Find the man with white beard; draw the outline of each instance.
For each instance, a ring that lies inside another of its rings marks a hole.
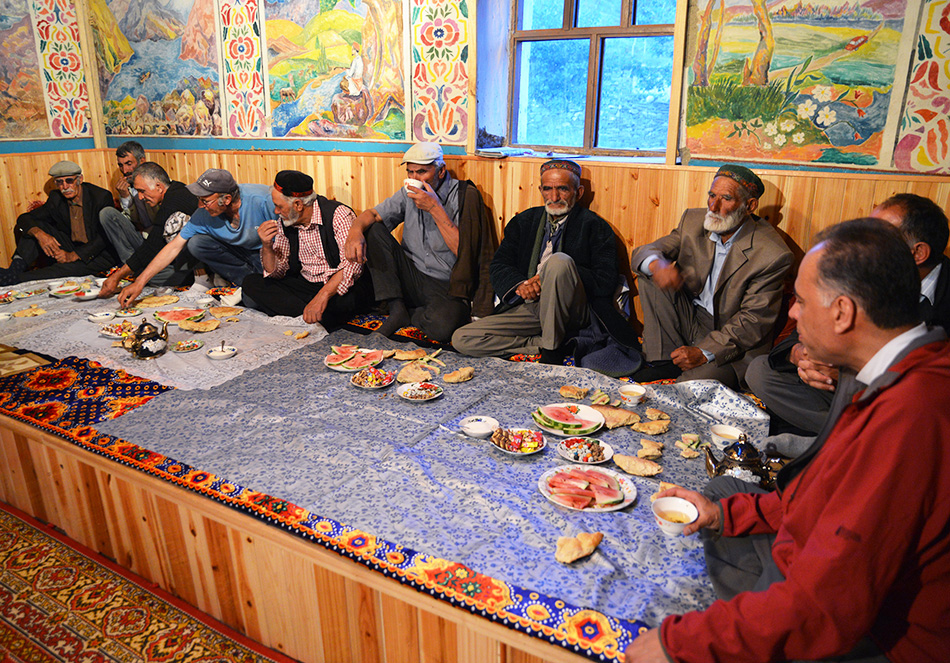
[[[765,185],[750,169],[736,165],[723,165],[717,172],[708,193],[707,210],[687,209],[673,233],[633,250],[630,264],[639,276],[638,287],[644,314],[644,353],[649,364],[633,376],[641,381],[675,377],[679,381],[713,378],[737,389],[752,358],[769,350],[772,329],[780,310],[784,283],[794,256],[772,225],[754,214]]]

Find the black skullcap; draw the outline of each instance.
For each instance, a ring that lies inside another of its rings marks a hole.
[[[290,197],[305,197],[313,194],[313,178],[299,171],[293,170],[283,170],[278,173],[275,179],[274,188],[284,195]]]

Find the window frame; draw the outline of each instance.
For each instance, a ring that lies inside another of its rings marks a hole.
[[[510,101],[507,122],[510,145],[538,150],[609,156],[652,157],[666,156],[666,163],[675,163],[678,154],[679,118],[684,57],[685,27],[687,0],[677,0],[675,24],[632,25],[636,0],[621,0],[621,26],[573,27],[578,0],[564,0],[562,27],[533,30],[519,30],[524,0],[511,0],[511,25],[509,33],[509,47],[510,59],[508,88]],[[600,89],[604,40],[611,37],[674,36],[673,68],[671,74],[671,87],[666,150],[641,150],[595,147],[601,98]],[[520,142],[513,139],[515,135],[520,97],[518,89],[520,81],[520,45],[528,42],[582,39],[589,39],[588,65],[583,140],[583,146],[543,145]]]

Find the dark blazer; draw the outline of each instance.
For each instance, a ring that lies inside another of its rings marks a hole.
[[[83,181],[82,188],[83,214],[87,240],[85,244],[76,244],[74,250],[83,262],[88,263],[105,251],[112,257],[114,263],[119,262],[113,248],[101,230],[99,219],[100,210],[113,205],[113,198],[110,191]],[[59,190],[53,190],[45,204],[20,216],[16,224],[17,228],[24,233],[32,228],[37,227],[42,230],[55,229],[67,237],[71,236],[71,227],[68,202]]]
[[[182,182],[172,180],[165,194],[162,203],[158,206],[151,229],[146,239],[129,258],[125,264],[136,274],[140,274],[167,244],[164,235],[166,222],[175,212],[180,212],[189,217],[193,214],[198,207],[198,200],[186,187]],[[177,268],[187,260],[188,254],[183,250],[174,263]]]
[[[566,219],[560,250],[572,258],[583,283],[590,307],[614,339],[629,347],[638,347],[638,340],[630,325],[616,309],[613,299],[618,286],[617,240],[614,231],[604,219],[587,209],[575,206]],[[544,206],[539,206],[517,214],[506,226],[503,238],[490,265],[491,282],[495,292],[502,301],[495,311],[500,312],[512,308],[513,304],[506,304],[503,299],[515,286],[529,277],[528,270],[539,226],[545,217]]]

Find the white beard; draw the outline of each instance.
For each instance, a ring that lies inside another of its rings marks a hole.
[[[563,201],[560,203],[546,203],[544,207],[546,212],[553,217],[560,217],[565,216],[573,209],[574,203],[573,201]]]
[[[720,215],[708,210],[704,219],[704,229],[719,234],[725,234],[736,230],[744,221],[747,215],[747,209],[744,203],[743,205],[727,215]]]
[[[287,218],[281,216],[280,219],[284,227],[290,227],[297,224],[301,214],[294,209],[292,207]]]

